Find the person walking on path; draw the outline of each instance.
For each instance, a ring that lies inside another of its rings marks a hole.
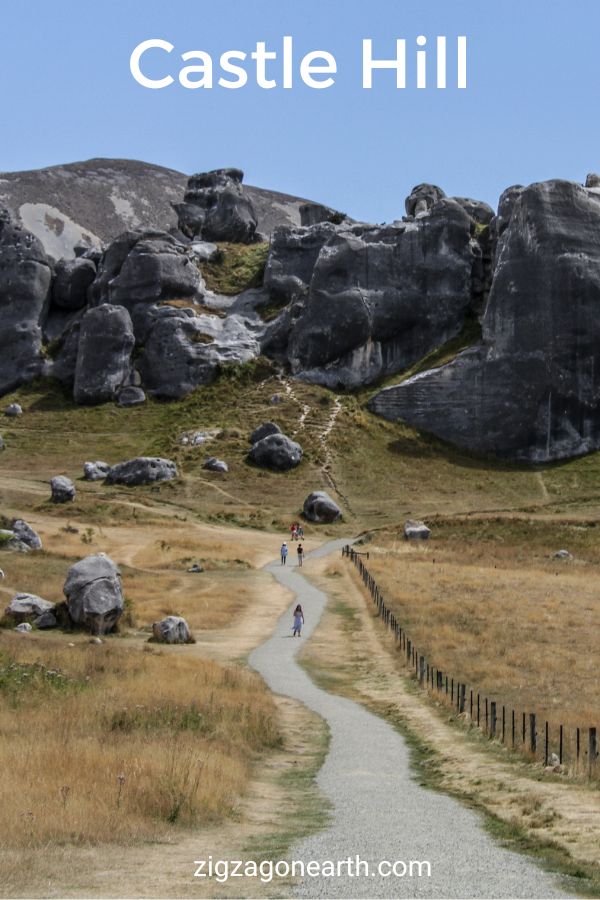
[[[302,524],[298,524],[297,527],[297,536],[300,540],[304,538],[304,532]]]
[[[298,562],[298,566],[301,567],[303,564],[304,551],[303,546],[301,543],[299,543],[297,549]]]
[[[293,637],[301,637],[301,630],[304,623],[304,617],[301,605],[299,603],[294,610],[293,618]]]
[[[290,527],[291,542],[295,540],[297,535],[297,528],[296,523],[292,523]]]
[[[286,542],[284,541],[281,547],[281,563],[282,565],[286,565],[287,558],[288,554],[288,547]]]

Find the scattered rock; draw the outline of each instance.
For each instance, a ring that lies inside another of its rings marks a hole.
[[[283,402],[283,398],[280,394],[276,393],[269,398],[269,404],[274,405],[275,405],[279,404]]]
[[[28,546],[32,550],[42,550],[42,542],[40,537],[36,531],[27,523],[23,520],[17,519],[12,522],[12,529],[17,539]]]
[[[341,511],[337,505],[329,495],[324,491],[316,491],[308,495],[304,502],[303,511],[304,516],[310,521],[317,523],[332,523],[341,517]]]
[[[214,439],[217,435],[219,433],[217,429],[205,431],[192,431],[184,433],[180,437],[180,444],[184,446],[199,446]]]
[[[63,503],[70,502],[75,500],[76,492],[75,486],[71,480],[64,476],[57,476],[51,479],[51,500],[55,503]]]
[[[56,627],[58,624],[58,620],[52,611],[48,611],[36,618],[33,623],[38,630],[47,630]]]
[[[225,473],[229,471],[229,467],[226,462],[215,457],[208,457],[204,463],[202,468],[212,471],[221,472]]]
[[[22,407],[17,403],[12,403],[6,407],[4,412],[5,416],[12,417],[20,417],[23,413]]]
[[[299,465],[303,456],[303,451],[301,445],[293,441],[284,434],[272,434],[254,443],[248,455],[249,460],[261,467],[279,471],[286,471]]]
[[[250,444],[254,445],[259,441],[268,436],[282,433],[278,425],[272,422],[267,422],[257,427],[252,433],[250,437]]]
[[[404,536],[405,540],[428,540],[430,536],[431,531],[422,521],[412,520],[408,520],[404,526]]]
[[[242,190],[243,173],[240,169],[227,168],[194,175],[189,178],[183,204],[173,204],[179,218],[179,227],[184,234],[193,239],[198,237],[205,241],[248,243],[254,242],[257,225],[257,217],[250,199]]]
[[[86,312],[81,320],[78,347],[74,386],[74,398],[77,403],[98,403],[113,399],[130,374],[133,350],[135,342],[132,323],[128,311],[121,306],[105,304]]]
[[[198,563],[194,563],[187,571],[190,573],[197,574],[203,573],[204,571],[203,567]]]
[[[575,557],[566,549],[561,549],[553,554],[553,559],[571,560]]]
[[[124,605],[120,573],[114,562],[103,553],[86,557],[69,568],[64,588],[69,614],[75,624],[86,627],[95,635],[100,635],[112,630],[123,613]]]
[[[217,245],[213,243],[205,241],[196,241],[191,243],[191,250],[200,262],[209,262],[217,256],[220,251]]]
[[[556,753],[551,753],[548,758],[548,766],[554,768],[561,765],[559,757]]]
[[[101,638],[97,637],[94,637],[90,638],[89,643],[95,645],[100,645],[104,643],[104,642]]]
[[[5,610],[6,615],[10,616],[19,622],[29,618],[40,617],[47,613],[53,613],[56,607],[56,604],[29,593],[18,593],[10,602]]]
[[[188,624],[184,618],[176,616],[167,616],[166,618],[153,624],[152,629],[154,639],[159,642],[173,644],[194,643]]]
[[[110,470],[109,464],[99,461],[91,462],[89,461],[84,463],[83,469],[84,473],[84,479],[87,481],[97,481],[104,480],[107,476]]]
[[[132,407],[141,405],[145,403],[147,398],[145,392],[141,387],[132,385],[122,388],[119,393],[117,401],[119,406],[124,407]]]
[[[24,622],[16,626],[14,630],[21,633],[28,633],[32,631],[32,624]]]
[[[136,486],[171,480],[177,477],[177,468],[175,463],[167,459],[148,457],[139,457],[111,467],[106,478],[106,484],[119,484]]]

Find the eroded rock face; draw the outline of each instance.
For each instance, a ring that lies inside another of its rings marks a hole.
[[[120,407],[133,407],[143,405],[146,401],[146,395],[144,391],[141,387],[134,385],[129,385],[122,388],[118,393],[117,402]]]
[[[304,502],[303,509],[304,516],[310,521],[317,523],[332,523],[341,517],[341,511],[338,506],[328,494],[324,491],[316,491],[308,495]]]
[[[242,316],[230,315],[226,318],[206,314],[198,315],[194,310],[178,309],[168,309],[168,313],[158,315],[149,329],[143,352],[138,362],[138,367],[145,387],[149,394],[162,398],[175,399],[187,395],[198,385],[211,383],[217,376],[220,366],[235,363],[241,364],[259,356],[261,351],[260,338],[261,328]]]
[[[48,306],[52,276],[51,267],[41,244],[32,234],[15,223],[6,209],[0,208],[0,396],[37,377],[42,372],[42,359],[41,355],[42,335],[41,325]]]
[[[475,301],[474,278],[482,279],[482,249],[473,236],[475,221],[456,200],[440,199],[413,220],[380,227],[326,223],[305,229],[278,229],[274,235],[264,281],[274,301],[287,305],[283,313],[269,329],[263,345],[270,354],[288,361],[296,377],[337,389],[351,389],[406,368],[459,333]]]
[[[60,260],[56,267],[56,274],[52,291],[52,302],[58,308],[68,310],[79,310],[87,304],[87,292],[96,276],[96,266],[92,260],[82,257],[71,260]]]
[[[121,306],[105,304],[88,310],[81,319],[80,326],[74,384],[74,398],[77,403],[97,403],[114,399],[121,387],[129,377],[133,350],[135,342],[131,319],[128,310]]]
[[[104,634],[113,629],[122,614],[124,607],[120,573],[114,562],[104,553],[89,556],[72,566],[68,571],[64,588],[69,614],[74,623],[86,627],[95,635]]]
[[[302,446],[283,434],[271,434],[256,442],[252,447],[248,455],[249,460],[261,467],[279,471],[286,471],[299,465],[303,456]]]
[[[168,459],[148,457],[139,457],[128,461],[120,463],[110,468],[106,478],[106,484],[119,484],[136,486],[171,480],[177,477],[177,469],[175,463]]]
[[[492,286],[483,321],[483,339],[479,345],[459,355],[454,362],[377,393],[369,408],[389,419],[400,419],[467,449],[517,460],[544,462],[579,455],[600,448],[600,193],[566,181],[550,181],[504,192],[496,225],[498,237]]]
[[[100,262],[97,277],[88,291],[93,306],[105,303],[124,306],[131,310],[138,303],[149,304],[168,299],[193,299],[201,294],[202,283],[199,271],[187,249],[171,235],[163,232],[125,232],[110,244]]]
[[[209,242],[220,241],[242,243],[252,243],[256,237],[257,217],[250,199],[242,190],[243,173],[240,169],[226,168],[195,175],[189,178],[183,204],[175,204],[180,230],[190,238]]]
[[[30,618],[34,619],[48,613],[53,613],[56,607],[56,604],[29,593],[18,593],[11,601],[5,609],[5,613],[10,616],[18,623]]]

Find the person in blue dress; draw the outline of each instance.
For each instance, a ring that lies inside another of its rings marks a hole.
[[[300,604],[298,604],[294,611],[293,617],[294,621],[293,626],[293,636],[296,637],[296,636],[300,637],[303,624],[304,624],[304,617],[302,608]]]

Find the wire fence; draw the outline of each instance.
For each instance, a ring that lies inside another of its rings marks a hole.
[[[364,563],[363,558],[369,559],[369,553],[359,553],[347,544],[341,552],[354,563],[384,625],[391,631],[406,665],[423,689],[451,708],[456,715],[482,731],[487,737],[523,754],[530,761],[541,761],[545,766],[564,767],[571,774],[597,779],[600,774],[598,762],[598,736],[596,727],[573,727],[550,721],[530,711],[519,710],[489,697],[475,687],[464,682],[450,673],[439,668],[418,649],[411,637],[387,605],[377,582]]]

